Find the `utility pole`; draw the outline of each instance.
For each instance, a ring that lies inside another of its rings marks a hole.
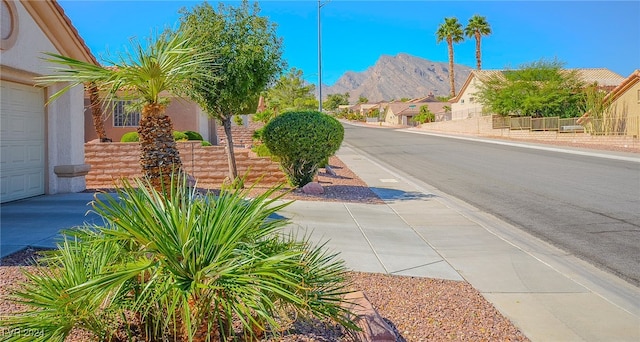
[[[318,84],[319,104],[318,108],[319,112],[323,112],[322,105],[322,66],[321,43],[321,9],[328,1],[323,3],[322,0],[318,0]]]

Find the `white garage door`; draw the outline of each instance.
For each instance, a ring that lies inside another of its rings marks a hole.
[[[45,176],[45,130],[44,107],[44,95],[42,89],[10,82],[1,81],[0,86],[0,157],[1,161],[0,170],[0,202],[5,202],[38,195],[44,194]]]

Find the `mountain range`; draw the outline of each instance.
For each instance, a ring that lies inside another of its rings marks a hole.
[[[356,103],[360,96],[366,97],[370,102],[388,101],[394,99],[423,97],[431,93],[437,96],[448,96],[450,92],[448,62],[435,62],[400,52],[397,56],[382,55],[373,66],[362,72],[347,71],[331,86],[323,86],[323,98],[326,99],[327,95],[332,94],[350,92],[350,103]],[[458,64],[454,64],[454,73],[456,90],[459,90],[473,68]]]

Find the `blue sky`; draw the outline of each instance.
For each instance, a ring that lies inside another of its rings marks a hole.
[[[444,62],[448,60],[446,43],[436,44],[435,32],[445,17],[456,16],[464,26],[472,15],[478,14],[486,17],[494,33],[482,39],[483,69],[516,68],[525,63],[556,58],[571,68],[594,68],[605,67],[626,77],[640,67],[640,1],[397,1],[333,0],[325,3],[321,11],[322,35],[322,63],[323,83],[331,85],[346,71],[363,71],[374,64],[380,56],[406,53],[437,62]],[[179,19],[179,9],[196,5],[202,1],[113,1],[59,0],[61,5],[98,60],[107,53],[113,55],[129,46],[130,37],[144,39],[157,30],[167,27],[176,27]],[[317,45],[317,0],[281,1],[259,1],[263,14],[278,25],[277,34],[284,39],[284,57],[289,66],[303,70],[306,80],[313,83],[318,82]],[[475,68],[475,40],[469,39],[454,46],[456,63]]]

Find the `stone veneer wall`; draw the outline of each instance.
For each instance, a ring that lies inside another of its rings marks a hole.
[[[238,126],[234,124],[231,126],[233,142],[234,146],[239,146],[243,147],[252,145],[253,141],[253,133],[258,129],[264,126],[264,123],[260,122],[254,122],[250,121],[247,127],[243,126]],[[226,145],[226,135],[224,129],[221,125],[217,125],[217,133],[220,146],[221,145]]]
[[[85,163],[91,165],[91,169],[86,178],[87,189],[112,188],[121,178],[133,179],[141,176],[141,170],[139,161],[140,151],[139,143],[106,143],[90,142],[85,144]],[[183,165],[183,169],[197,180],[197,186],[204,188],[218,188],[228,176],[228,167],[227,156],[224,146],[201,146],[201,142],[178,142],[178,147]],[[245,183],[251,184],[259,180],[261,185],[275,185],[286,181],[286,177],[277,164],[269,159],[255,156],[249,149],[234,148],[238,173],[241,177],[249,170]]]

